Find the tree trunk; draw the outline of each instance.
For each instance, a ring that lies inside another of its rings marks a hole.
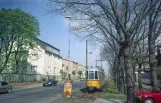
[[[153,40],[152,39],[151,35],[149,35],[148,40],[149,44],[148,42],[149,48],[149,63],[150,67],[151,79],[151,86],[157,85],[157,81],[156,70],[156,65],[155,52],[155,41]]]
[[[124,57],[125,55],[124,59],[124,63],[126,75],[126,81],[127,95],[127,103],[134,103],[133,93],[134,87],[134,82],[133,69],[131,65],[130,55],[129,57],[130,53],[129,55],[129,48],[127,47],[128,48],[124,48]]]
[[[117,88],[117,92],[120,92],[120,55],[118,56],[117,65],[115,60],[115,67],[116,69],[115,68],[116,76],[116,83],[115,81]]]
[[[124,76],[124,58],[123,51],[122,47],[120,47],[119,52],[119,57],[120,65],[119,63],[120,76],[121,76],[120,80],[123,80],[119,82],[121,82],[121,86],[120,84],[121,88],[123,88],[123,93],[126,94],[125,90],[126,92],[125,83],[124,79],[125,81]]]
[[[18,51],[16,51],[15,56],[15,57],[16,69],[15,67],[16,71],[14,72],[18,73],[19,64],[19,60],[17,59]]]
[[[133,85],[134,83],[133,88],[134,90],[132,91],[135,91],[135,84],[136,80],[135,71],[135,66],[136,66],[134,62],[132,60],[133,64],[132,62],[133,74],[133,82],[134,80]]]
[[[155,61],[156,63],[155,56],[155,39],[156,41],[155,36],[156,35],[154,29],[155,31],[155,22],[154,24],[155,17],[154,19],[153,15],[155,11],[154,7],[149,15],[149,24],[148,39],[148,45],[149,49],[148,47],[149,51],[148,49],[149,53],[149,63],[151,75],[151,86],[157,85],[157,81],[156,70],[156,64]],[[154,1],[152,0],[151,0],[150,5],[153,5]]]
[[[139,65],[138,76],[139,90],[143,89],[142,88],[142,83],[141,70],[142,64],[140,63]]]
[[[12,42],[10,47],[9,50],[9,52],[7,48],[6,55],[6,56],[4,64],[2,67],[2,69],[0,69],[0,73],[3,71],[7,64],[10,56],[11,54],[12,49],[13,45],[13,42]],[[8,52],[8,53],[7,54],[7,52]]]

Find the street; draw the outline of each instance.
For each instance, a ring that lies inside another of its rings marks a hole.
[[[29,88],[25,89],[13,90],[13,92],[9,94],[8,93],[4,94],[0,94],[0,103],[47,103],[63,95],[63,84],[59,84],[58,86],[50,87],[39,87]],[[73,84],[73,90],[76,90],[84,87],[84,82],[82,81],[74,83]]]

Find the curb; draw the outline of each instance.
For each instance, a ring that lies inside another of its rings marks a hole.
[[[32,86],[33,85],[23,86],[13,86],[13,90],[20,90],[32,88],[39,87],[41,87],[42,84],[35,84],[35,87],[34,85]]]

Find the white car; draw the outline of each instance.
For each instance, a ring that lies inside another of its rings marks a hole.
[[[81,78],[80,81],[84,81],[84,78]]]

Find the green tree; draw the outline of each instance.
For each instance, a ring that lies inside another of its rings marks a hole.
[[[65,79],[67,76],[67,72],[63,72],[63,75]]]
[[[28,50],[34,47],[36,47],[37,44],[36,39],[38,35],[39,37],[39,23],[37,19],[30,14],[28,13],[26,13],[19,9],[1,9],[0,12],[0,45],[0,55],[4,58],[2,59],[1,57],[1,63],[0,72],[1,72],[5,69],[7,64],[8,64],[10,57],[11,59],[11,54],[14,58],[15,66],[16,70],[14,71],[18,72],[18,68],[20,68],[22,64],[24,64],[25,59],[27,63],[28,51]],[[12,64],[14,63],[9,63],[9,65]]]
[[[81,77],[82,73],[83,75],[82,71],[78,71],[78,73],[81,79]]]
[[[62,78],[63,78],[63,70],[61,69],[59,73],[60,73]]]
[[[75,78],[76,72],[75,71],[72,71],[72,74]]]
[[[74,71],[72,71],[72,75],[74,75],[75,77],[76,72]]]
[[[107,91],[110,93],[116,93],[116,88],[117,90],[116,85],[113,80],[109,79],[108,80],[108,86]]]

